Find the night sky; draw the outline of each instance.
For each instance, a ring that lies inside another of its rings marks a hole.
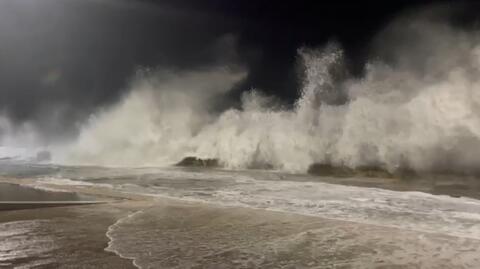
[[[297,50],[302,47],[318,47],[330,41],[338,42],[345,51],[349,72],[355,76],[361,76],[365,62],[372,58],[371,47],[372,39],[395,18],[405,13],[432,8],[448,10],[449,15],[446,19],[463,27],[470,27],[476,25],[480,8],[470,2],[396,1],[302,1],[172,0],[143,1],[125,0],[17,0],[13,1],[0,1],[0,112],[16,124],[32,123],[41,131],[48,134],[61,133],[75,134],[80,124],[99,108],[115,103],[128,88],[128,84],[139,68],[166,68],[170,70],[195,70],[221,65],[240,65],[248,70],[248,77],[229,92],[227,106],[234,106],[242,92],[254,87],[275,96],[290,105],[298,95],[299,83],[297,61]]]

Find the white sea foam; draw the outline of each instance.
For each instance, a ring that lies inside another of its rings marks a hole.
[[[296,181],[290,181],[296,176],[285,174],[275,173],[276,180],[265,180],[270,173],[258,172],[260,173],[245,172],[251,180],[245,181],[242,172],[208,171],[201,173],[184,174],[183,178],[178,176],[178,172],[172,171],[172,178],[168,178],[168,169],[162,175],[154,180],[144,181],[140,179],[133,180],[126,184],[122,182],[116,185],[112,180],[112,187],[123,192],[130,192],[152,196],[167,197],[196,202],[209,203],[221,206],[229,206],[246,207],[293,213],[327,218],[423,232],[436,233],[468,238],[480,239],[480,200],[463,197],[458,198],[442,195],[435,195],[419,192],[403,192],[381,189],[329,184],[320,182]]]
[[[458,198],[417,192],[400,192],[381,189],[339,185],[318,182],[292,181],[296,176],[287,174],[246,171],[242,172],[236,171],[232,172],[209,170],[189,174],[185,171],[180,172],[169,169],[161,173],[161,177],[143,180],[139,178],[116,184],[113,179],[112,187],[123,192],[178,199],[185,201],[223,207],[242,207],[297,214],[358,223],[352,227],[368,227],[364,224],[377,226],[376,230],[383,231],[387,228],[396,228],[406,234],[414,234],[418,244],[432,249],[444,245],[446,236],[454,236],[447,239],[453,244],[464,242],[477,242],[480,238],[480,201],[463,197]],[[166,235],[155,228],[155,217],[165,217],[160,207],[154,206],[148,209],[136,212],[118,221],[108,229],[107,235],[110,239],[108,250],[128,259],[136,260],[135,266],[148,268],[150,262],[160,259],[165,253],[154,247],[162,244],[162,238],[152,237],[157,232],[159,237]],[[394,246],[399,252],[387,254],[389,260],[401,259],[412,254],[408,242],[392,242],[386,237],[385,244]],[[294,244],[306,235],[302,233],[291,237],[283,238],[268,244]],[[431,250],[423,249],[421,256],[428,260]],[[145,222],[152,224],[147,230],[137,230]],[[455,257],[455,262],[463,262],[472,261],[467,259]],[[356,245],[346,238],[345,244]],[[248,245],[248,251],[252,251],[253,245]],[[178,231],[187,235],[190,231]],[[265,180],[265,178],[276,178],[276,180]],[[440,241],[429,241],[437,237]],[[451,256],[459,250],[452,250]],[[370,268],[361,264],[360,268]],[[334,237],[335,233],[327,235]],[[238,175],[239,181],[234,180]],[[430,238],[423,241],[425,236]],[[244,181],[247,176],[250,180]],[[308,180],[304,175],[303,180]]]
[[[480,159],[476,156],[480,149],[480,45],[478,33],[461,31],[447,26],[414,20],[403,27],[401,34],[390,34],[401,39],[398,44],[378,51],[389,51],[391,62],[373,61],[367,64],[365,74],[361,79],[348,76],[344,68],[344,56],[341,47],[334,43],[322,48],[299,50],[299,61],[304,65],[303,84],[300,96],[293,109],[279,109],[268,96],[254,90],[244,94],[241,108],[228,110],[218,115],[210,110],[211,101],[245,77],[245,73],[222,69],[166,74],[162,72],[142,76],[133,83],[131,92],[118,104],[97,114],[84,126],[77,142],[64,152],[62,161],[77,163],[115,165],[172,165],[186,156],[218,159],[228,168],[244,168],[265,164],[284,171],[305,172],[311,163],[330,163],[352,167],[368,165],[382,166],[391,171],[401,167],[423,170],[465,172],[475,172],[480,165]],[[413,42],[411,36],[419,36]]]
[[[71,190],[62,189],[62,186],[71,186],[90,187],[94,186],[99,187],[104,187],[109,188],[113,186],[107,184],[93,183],[85,181],[77,180],[72,180],[67,178],[55,177],[45,177],[43,178],[39,178],[28,184],[29,187],[41,190],[56,192],[71,192]]]
[[[106,235],[109,239],[108,245],[105,249],[105,251],[108,251],[114,253],[120,257],[126,259],[132,260],[132,264],[137,268],[141,268],[135,261],[135,257],[131,256],[133,257],[123,255],[121,250],[117,250],[115,244],[115,237],[114,235],[116,228],[124,222],[135,217],[136,215],[141,214],[144,210],[140,210],[130,214],[125,217],[118,219],[115,223],[108,227],[108,229],[106,233]]]
[[[96,184],[85,181],[76,180],[72,180],[67,178],[49,177],[45,177],[47,178],[43,178],[36,180],[36,183],[43,184],[67,186],[98,186],[102,184]]]

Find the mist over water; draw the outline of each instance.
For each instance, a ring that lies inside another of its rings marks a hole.
[[[210,111],[211,100],[245,77],[245,72],[220,69],[169,74],[155,72],[141,76],[132,85],[132,90],[119,104],[95,115],[83,128],[78,140],[64,155],[66,162],[113,165],[170,165],[189,155],[204,158],[218,158],[226,168],[243,168],[269,166],[275,169],[304,173],[312,163],[326,163],[351,167],[368,166],[380,166],[392,171],[402,167],[421,171],[460,172],[478,172],[480,147],[480,43],[478,34],[424,21],[416,21],[405,25],[397,37],[399,41],[393,45],[380,38],[381,43],[391,46],[378,49],[379,58],[368,63],[363,78],[349,77],[344,66],[344,54],[339,44],[332,42],[321,48],[301,48],[297,57],[303,67],[303,87],[293,109],[282,109],[273,98],[254,90],[243,94],[241,109],[230,109],[219,114]]]
[[[164,72],[145,73],[132,83],[132,91],[117,105],[92,116],[81,132],[77,141],[71,146],[67,148],[65,157],[68,162],[93,164],[137,166],[138,165],[167,165],[183,157],[194,149],[193,139],[201,132],[204,127],[214,120],[210,114],[208,104],[215,95],[225,92],[236,82],[240,81],[246,74],[242,71],[232,71],[228,69],[213,69],[205,71],[187,72],[179,74]]]
[[[73,142],[47,146],[53,153],[54,161],[59,163],[125,166],[165,166],[174,164],[187,156],[218,159],[223,166],[234,169],[253,168],[270,168],[292,172],[305,172],[312,163],[322,163],[355,168],[363,166],[376,166],[392,171],[405,168],[429,172],[478,173],[480,146],[480,34],[471,30],[463,30],[438,22],[408,18],[410,20],[398,20],[390,25],[373,40],[371,57],[361,77],[348,75],[347,60],[340,43],[331,42],[320,48],[299,48],[297,60],[301,68],[302,87],[291,91],[299,91],[299,97],[292,109],[280,105],[275,96],[268,96],[255,89],[243,94],[240,108],[232,108],[219,112],[212,107],[238,83],[246,78],[248,71],[243,68],[211,67],[193,71],[148,70],[140,72],[130,84],[130,89],[118,104],[103,108],[82,125],[78,136]],[[35,130],[30,130],[28,125],[21,127],[11,125],[7,118],[0,118],[2,145],[35,145]]]

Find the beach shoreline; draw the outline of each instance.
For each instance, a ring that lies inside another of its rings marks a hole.
[[[55,267],[70,268],[246,268],[388,268],[410,268],[415,265],[424,268],[437,268],[447,264],[449,268],[469,268],[480,264],[479,252],[480,240],[380,226],[354,222],[259,209],[215,205],[162,197],[124,193],[100,186],[46,185],[45,189],[79,193],[84,195],[95,196],[104,202],[95,204],[5,211],[0,211],[0,225],[3,231],[11,231],[14,236],[3,235],[13,247],[9,251],[18,253],[17,259],[0,252],[0,268],[4,267],[36,264],[43,268]],[[29,243],[34,246],[39,242],[43,249],[29,249],[19,243],[23,234],[15,235],[15,231],[19,230],[32,238],[44,236]],[[32,180],[24,179],[16,182],[25,186],[31,186]],[[29,255],[21,256],[22,250]]]
[[[49,196],[51,201],[0,201],[0,226],[2,230],[0,237],[2,242],[0,250],[0,268],[10,268],[18,266],[36,266],[43,268],[61,267],[66,268],[135,268],[130,261],[105,250],[110,240],[106,235],[110,226],[133,210],[146,206],[147,200],[141,201],[135,198],[107,192],[98,187],[86,188],[75,186],[43,186],[46,190],[32,186],[32,179],[1,179],[1,183],[16,184],[22,188],[30,188],[42,193],[42,198],[48,200]],[[87,201],[55,201],[61,193],[64,198],[66,193],[80,194],[82,198],[86,197],[96,199]]]

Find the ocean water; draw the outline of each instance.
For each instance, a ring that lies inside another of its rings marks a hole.
[[[102,233],[111,240],[106,250],[133,261],[140,268],[319,268],[337,267],[370,268],[480,268],[480,200],[479,167],[480,131],[480,34],[427,20],[411,18],[394,22],[380,33],[372,47],[374,57],[366,63],[362,77],[348,75],[348,58],[341,45],[333,42],[317,48],[299,48],[298,63],[301,73],[298,97],[290,107],[256,89],[243,93],[239,107],[231,107],[223,111],[212,110],[214,100],[221,100],[250,74],[241,68],[213,67],[195,71],[171,72],[164,70],[142,72],[131,81],[128,92],[116,103],[100,109],[79,126],[79,135],[58,144],[45,145],[41,135],[32,128],[17,126],[6,116],[0,114],[0,177],[30,179],[35,188],[70,185],[109,188],[114,191],[158,198],[155,206],[113,216],[113,224]],[[15,257],[28,260],[36,256],[35,262],[47,262],[58,238],[69,238],[70,230],[48,230],[53,224],[40,220],[23,222],[1,223],[0,234],[0,266]],[[406,170],[429,174],[453,174],[473,177],[464,179],[447,176],[440,183],[419,179],[402,182],[372,181],[360,178],[340,179],[305,175],[312,164],[323,164],[349,168],[376,167],[393,172]],[[176,163],[187,156],[217,159],[222,166],[230,170],[163,168]],[[52,162],[73,165],[67,166],[29,163],[43,159],[37,154],[45,150],[51,152]],[[162,204],[165,197],[187,202],[198,207],[173,207]],[[275,171],[246,170],[267,166]],[[41,245],[24,243],[33,238]],[[130,168],[147,165],[155,167]],[[340,181],[345,185],[331,184]]]
[[[339,185],[321,182],[315,177],[301,176],[303,181],[295,181],[288,178],[296,176],[281,173],[258,171],[191,170],[168,168],[164,169],[135,169],[126,175],[85,179],[76,178],[67,180],[63,178],[50,178],[40,179],[38,183],[79,184],[89,183],[106,185],[118,191],[162,197],[170,197],[182,200],[206,203],[222,206],[255,208],[329,218],[427,232],[439,233],[469,238],[480,239],[480,201],[472,198],[430,194],[421,192],[403,192],[374,188]]]
[[[200,251],[204,256],[228,247],[236,250],[235,259],[221,256],[217,259],[230,261],[224,264],[210,264],[211,268],[269,268],[266,263],[279,264],[282,256],[275,252],[276,248],[295,249],[294,253],[305,252],[305,246],[297,250],[296,246],[308,243],[313,246],[307,250],[313,253],[326,251],[320,242],[327,237],[339,238],[346,235],[348,229],[356,238],[342,242],[342,248],[352,244],[358,247],[350,255],[355,257],[374,256],[378,259],[388,254],[365,254],[362,246],[369,245],[373,249],[384,249],[399,248],[392,257],[413,255],[412,250],[419,247],[408,245],[417,242],[428,256],[444,247],[449,254],[444,258],[458,264],[459,268],[467,268],[461,264],[480,265],[476,251],[480,245],[480,200],[466,197],[456,197],[411,191],[396,191],[377,188],[340,185],[322,182],[322,178],[271,171],[251,170],[235,171],[208,169],[70,167],[47,165],[31,169],[30,177],[35,179],[36,187],[62,185],[82,185],[107,187],[118,192],[131,193],[161,198],[166,197],[224,210],[228,218],[230,209],[246,208],[288,213],[307,218],[320,218],[332,221],[337,230],[325,230],[324,226],[311,229],[311,235],[307,236],[300,230],[295,236],[288,234],[274,242],[270,242],[267,235],[281,227],[273,226],[258,237],[262,242],[247,236],[260,228],[247,221],[245,225],[251,229],[239,235],[233,230],[221,234],[226,239],[233,235],[233,241],[243,245],[234,246],[219,239],[211,244],[218,246],[204,253],[197,249],[190,250],[193,254]],[[133,212],[118,220],[105,232],[110,241],[107,250],[134,261],[135,265],[142,268],[158,268],[153,265],[169,268],[195,268],[195,262],[166,264],[166,251],[174,252],[176,243],[190,240],[191,244],[197,244],[196,240],[203,240],[204,233],[181,239],[184,234],[172,228],[169,234],[178,236],[174,240],[157,228],[163,225],[179,225],[170,223],[178,212],[172,210],[170,218],[164,214],[166,209],[159,206]],[[361,259],[349,260],[349,265],[365,266],[371,264]],[[291,268],[321,268],[318,262],[328,262],[328,258],[312,260],[316,265]],[[16,167],[10,167],[11,176],[24,177],[23,172],[18,173]],[[398,238],[391,238],[388,244],[383,242],[394,230]],[[215,234],[216,230],[208,231],[207,225],[203,228],[207,234]],[[242,235],[256,244],[243,242]],[[310,259],[298,257],[296,264]],[[375,244],[369,241],[373,237],[378,238]],[[239,264],[229,264],[233,260],[237,259]],[[188,250],[177,249],[178,254]],[[369,227],[376,227],[374,231],[368,231]],[[234,226],[237,219],[229,221]],[[191,219],[192,224],[200,220],[196,219]],[[424,266],[431,262],[426,258]],[[184,233],[189,234],[189,229],[185,228]],[[317,239],[311,242],[310,236]],[[178,219],[186,217],[181,214]],[[335,250],[331,253],[342,253]],[[180,260],[188,261],[188,257]],[[166,240],[172,244],[166,245]],[[409,263],[396,262],[405,265]]]

